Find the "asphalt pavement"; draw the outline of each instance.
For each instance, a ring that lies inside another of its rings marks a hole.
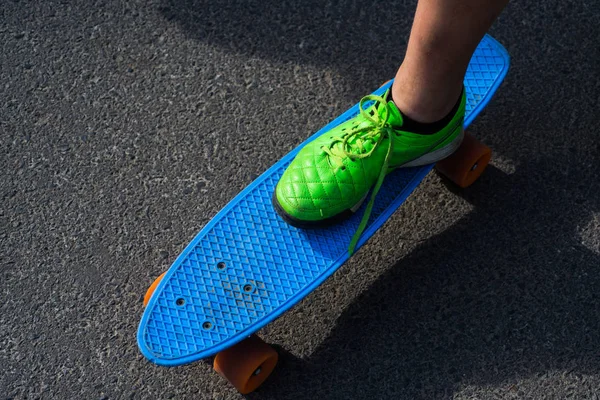
[[[254,0],[237,1],[171,0],[50,0],[46,1],[5,0],[0,3],[0,398],[16,399],[242,399],[205,361],[177,368],[156,367],[141,356],[135,338],[145,290],[207,222],[244,187],[305,138],[394,75],[405,49],[416,1],[399,2]],[[492,164],[480,180],[468,190],[457,190],[433,173],[358,254],[300,304],[260,333],[281,351],[280,367],[252,399],[600,399],[600,136],[600,3],[595,0],[512,1],[491,31],[511,54],[511,69],[497,95],[469,131],[495,150]]]

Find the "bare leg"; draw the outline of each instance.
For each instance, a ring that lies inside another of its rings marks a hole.
[[[392,90],[393,101],[403,113],[415,121],[426,123],[434,122],[446,116],[455,104],[461,92],[464,76],[471,57],[481,39],[508,2],[508,0],[419,0],[405,58],[396,75]]]

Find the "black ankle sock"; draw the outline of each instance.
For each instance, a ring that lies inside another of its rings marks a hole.
[[[404,131],[420,134],[433,134],[438,132],[450,122],[455,115],[461,103],[463,93],[462,91],[456,103],[447,116],[435,122],[429,123],[422,123],[414,120],[407,116],[400,110],[403,120],[403,124],[401,128]],[[388,99],[394,101],[390,89]]]

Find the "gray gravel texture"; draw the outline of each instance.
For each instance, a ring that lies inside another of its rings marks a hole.
[[[18,399],[242,399],[205,361],[172,369],[152,365],[139,354],[135,339],[143,293],[153,278],[166,269],[197,231],[246,185],[305,138],[393,75],[403,56],[416,1],[393,2],[256,0],[233,1],[176,0],[51,0],[45,1],[5,0],[0,3],[0,245],[0,398]],[[496,151],[491,167],[474,187],[459,192],[432,173],[405,204],[354,258],[298,306],[262,331],[263,337],[281,349],[280,367],[254,399],[600,399],[600,144],[598,125],[600,90],[600,4],[595,0],[513,1],[491,31],[512,54],[512,69],[492,103],[470,130]]]

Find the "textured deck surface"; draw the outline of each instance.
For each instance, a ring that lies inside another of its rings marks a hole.
[[[138,333],[138,343],[145,357],[161,365],[177,365],[209,356],[244,338],[279,316],[313,290],[347,260],[349,243],[361,219],[362,210],[343,223],[327,229],[303,230],[289,226],[276,214],[271,205],[271,197],[280,176],[299,149],[289,154],[267,171],[235,198],[201,231],[175,262],[157,289],[144,314]],[[504,77],[508,67],[508,54],[492,37],[486,37],[480,44],[471,61],[465,80],[467,96],[466,126],[470,123],[487,103]],[[359,244],[363,244],[403,202],[431,169],[432,165],[422,167],[401,169],[387,176],[377,197],[368,226]],[[356,115],[359,109],[356,105],[317,132],[314,137]],[[391,81],[374,93],[381,94],[390,86]]]

